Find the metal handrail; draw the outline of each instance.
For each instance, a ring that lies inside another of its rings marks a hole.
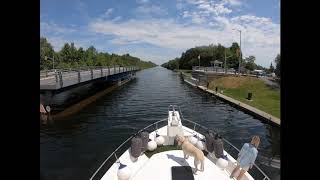
[[[116,158],[118,160],[117,155],[116,157],[116,152],[124,145],[135,136],[139,133],[154,125],[156,125],[156,129],[158,129],[158,123],[165,121],[167,121],[167,118],[160,120],[149,125],[138,131],[138,132],[131,136],[115,149],[105,160],[99,167],[91,177],[90,180],[92,180],[104,165],[114,154]],[[178,107],[182,120],[189,122],[194,124],[193,130],[195,130],[195,127],[197,126],[207,131],[211,130],[210,129],[199,124],[193,121],[184,118],[181,112],[180,106],[168,106],[171,107]],[[270,179],[254,162],[253,166],[264,176],[263,180],[270,180]],[[239,152],[240,152],[240,150],[229,142],[229,141],[223,138],[222,139],[223,141]],[[213,132],[215,132],[214,130]]]
[[[76,83],[84,82],[82,81],[82,77],[86,77],[91,75],[91,78],[89,77],[89,81],[90,80],[98,78],[115,74],[125,72],[139,70],[139,68],[135,66],[127,67],[116,66],[110,67],[104,67],[100,66],[102,67],[93,67],[96,69],[92,69],[92,67],[86,67],[86,69],[80,69],[82,68],[76,69],[71,69],[73,68],[67,69],[55,69],[54,71],[48,72],[40,72],[40,80],[45,77],[46,78],[55,79],[56,84],[60,84],[60,88],[64,87],[64,83],[63,83],[66,78],[73,78]],[[85,76],[82,75],[86,74],[85,75]],[[108,72],[103,72],[106,71]]]
[[[81,70],[88,71],[92,69],[93,70],[100,70],[102,67],[102,69],[115,68],[124,68],[120,71],[125,71],[125,68],[132,68],[132,70],[135,70],[140,69],[138,67],[134,66],[122,66],[117,65],[113,66],[99,66],[85,67],[69,68],[64,68],[52,70],[44,70],[40,71],[40,75],[41,73],[58,72],[64,72],[77,71]]]
[[[160,120],[149,125],[138,131],[138,132],[131,136],[115,149],[108,157],[99,167],[95,172],[90,178],[90,180],[92,180],[99,171],[110,158],[114,155],[115,155],[116,152],[125,144],[139,133],[148,128],[154,126],[152,125],[156,125],[156,129],[157,128],[157,124],[164,121],[167,121],[167,118]],[[117,156],[116,159],[118,159]]]

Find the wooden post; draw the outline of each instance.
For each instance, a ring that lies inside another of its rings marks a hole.
[[[101,66],[101,77],[103,77],[103,68]]]
[[[108,65],[108,75],[110,75],[110,67]]]
[[[91,79],[93,79],[93,69],[92,68],[90,69],[91,73]]]

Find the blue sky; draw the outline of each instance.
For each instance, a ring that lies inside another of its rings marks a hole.
[[[74,42],[77,47],[82,47],[86,48],[92,45],[99,51],[121,54],[128,53],[139,58],[161,64],[176,57],[180,57],[181,53],[192,47],[219,43],[226,46],[230,46],[234,42],[239,42],[239,32],[232,29],[240,29],[242,32],[242,44],[243,58],[252,55],[256,57],[256,63],[263,66],[268,67],[280,51],[280,0],[274,0],[154,0],[86,0],[40,0],[40,34],[48,39],[53,46],[55,50],[60,50],[64,43],[69,42]]]

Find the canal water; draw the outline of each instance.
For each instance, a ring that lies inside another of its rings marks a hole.
[[[103,97],[94,103],[80,111],[80,113],[59,121],[40,122],[40,175],[46,180],[65,180],[72,179],[83,180],[88,179],[110,153],[127,138],[140,129],[156,121],[167,117],[167,109],[170,104],[175,104],[180,106],[184,117],[216,130],[220,132],[224,138],[228,140],[240,149],[244,142],[249,142],[252,135],[258,135],[262,138],[259,149],[259,158],[275,156],[278,159],[280,155],[280,128],[263,123],[259,120],[205,93],[190,86],[182,81],[178,73],[160,67],[156,67],[138,72],[136,79],[126,84],[118,89]],[[280,169],[275,168],[264,165],[259,165],[272,179],[280,179]]]

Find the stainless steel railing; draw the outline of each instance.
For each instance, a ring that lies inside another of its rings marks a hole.
[[[154,126],[155,126],[155,129],[158,129],[158,124],[162,122],[167,122],[167,118],[160,120],[149,125],[138,131],[138,132],[131,136],[127,139],[112,152],[104,161],[94,173],[90,178],[90,180],[93,180],[100,170],[110,158],[114,156],[116,159],[117,161],[118,159],[118,158],[116,154],[117,154],[118,150],[130,141],[134,136],[143,131]],[[124,152],[119,152],[119,154],[122,153]]]
[[[160,120],[151,124],[140,130],[135,134],[131,136],[115,149],[104,161],[94,173],[90,178],[90,180],[93,180],[104,165],[109,160],[114,156],[116,160],[115,163],[118,160],[117,153],[124,153],[122,152],[118,152],[118,150],[126,144],[137,134],[151,127],[155,126],[155,130],[159,129],[158,128],[158,124],[162,122],[167,122],[167,118]],[[169,106],[169,108],[171,107],[175,108],[178,107],[180,114],[181,121],[182,120],[188,122],[192,124],[193,124],[193,130],[195,130],[197,126],[198,127],[199,127],[206,131],[209,131],[209,129],[193,121],[187,119],[182,116],[181,110],[179,106]],[[255,164],[254,163],[254,167],[259,174],[260,172],[260,177],[262,176],[262,180],[270,180],[270,178]],[[237,155],[240,151],[238,148],[233,145],[227,140],[223,138],[223,141],[237,152],[236,153]],[[258,174],[257,177],[253,177],[256,179],[258,179],[259,178]],[[187,127],[186,124],[183,124],[183,125]],[[229,153],[230,155],[230,151],[226,151]],[[211,130],[214,132],[217,132],[213,130]],[[252,173],[251,176],[254,176]]]

